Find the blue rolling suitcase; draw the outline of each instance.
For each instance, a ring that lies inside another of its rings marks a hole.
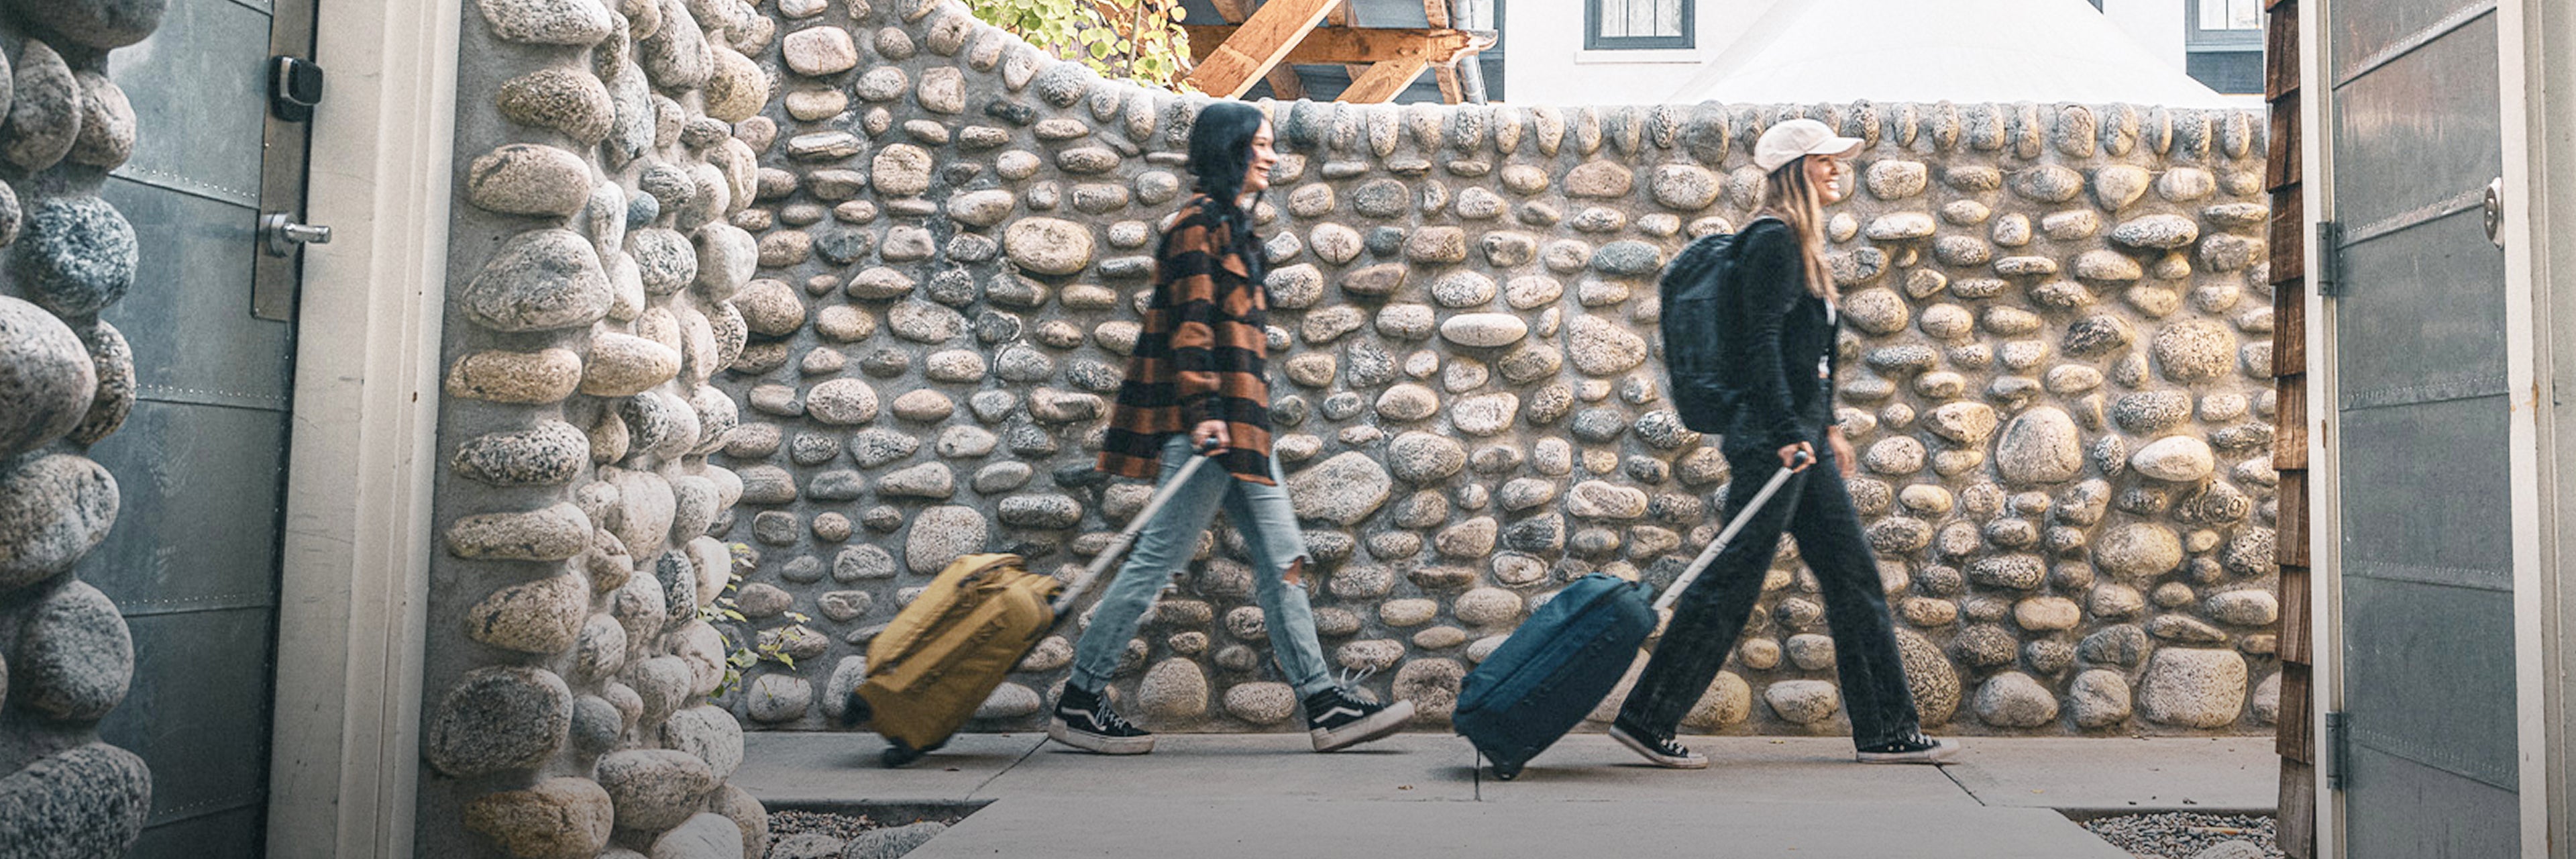
[[[1579,724],[1615,687],[1658,622],[1657,617],[1693,581],[1794,472],[1779,469],[1753,500],[1650,606],[1651,586],[1596,572],[1574,580],[1525,621],[1464,679],[1452,724],[1492,765],[1497,778],[1510,781],[1531,760]]]

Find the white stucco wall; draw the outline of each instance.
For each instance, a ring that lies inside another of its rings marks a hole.
[[[2185,63],[2184,0],[2103,0],[2103,12],[2116,26],[2157,55],[2179,68]]]
[[[1696,47],[1684,50],[1584,51],[1585,3],[1580,0],[1528,0],[1505,4],[1501,21],[1511,58],[1505,65],[1506,89],[1512,103],[1534,105],[1569,105],[1636,102],[1658,98],[1678,81],[1720,54],[1780,0],[1697,0],[1695,13]]]
[[[1579,0],[1532,0],[1505,4],[1501,24],[1511,52],[1504,73],[1510,102],[1531,105],[1567,105],[1619,103],[1659,97],[1722,53],[1781,0],[1696,0],[1696,47],[1685,50],[1584,51],[1584,3]],[[2185,0],[2104,0],[2103,13],[2120,29],[2179,70],[2185,64],[2184,17]]]

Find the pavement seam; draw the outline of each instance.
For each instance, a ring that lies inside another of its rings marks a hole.
[[[976,798],[995,781],[1011,772],[1032,756],[1048,742],[1048,738],[1041,734],[1031,746],[1009,764],[985,779],[968,791],[964,798],[971,801]]]
[[[1954,766],[1937,766],[1936,768],[1949,780],[1982,807],[1991,807],[1974,789],[1970,787],[1956,775],[1952,773]]]

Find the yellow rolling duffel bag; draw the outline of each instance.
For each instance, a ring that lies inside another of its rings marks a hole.
[[[867,724],[888,741],[880,759],[888,767],[903,766],[944,745],[1032,648],[1050,633],[1058,621],[1107,568],[1121,557],[1178,487],[1186,483],[1208,459],[1195,455],[1172,480],[1166,482],[1069,590],[1054,577],[1027,572],[1024,559],[1014,554],[971,554],[956,559],[868,645],[866,676],[845,700],[843,726]]]

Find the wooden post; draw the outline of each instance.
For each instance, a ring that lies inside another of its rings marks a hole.
[[[2270,113],[2266,183],[2271,193],[2270,269],[2274,283],[2274,369],[2277,403],[2274,466],[2278,472],[2276,548],[2281,606],[2278,653],[2282,663],[2280,704],[2276,718],[2276,751],[2280,758],[2275,842],[2291,859],[2315,859],[2318,798],[2315,791],[2318,746],[2310,724],[2314,716],[2314,624],[2308,607],[2313,582],[2308,547],[2310,516],[2305,332],[2304,226],[2300,156],[2300,25],[2297,0],[2268,0],[2266,97]]]
[[[1338,0],[1271,0],[1248,17],[1232,36],[1219,44],[1193,72],[1188,81],[1203,92],[1223,98],[1237,98],[1250,88],[1252,82],[1274,69],[1305,36],[1318,25]]]

